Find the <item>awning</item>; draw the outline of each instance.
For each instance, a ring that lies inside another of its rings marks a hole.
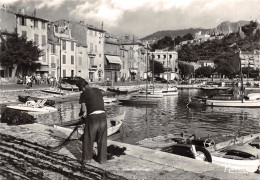
[[[137,74],[137,70],[133,69],[129,69],[131,74]]]
[[[119,56],[113,56],[105,55],[107,59],[109,62],[109,63],[120,64],[121,66],[122,62]]]
[[[35,71],[41,71],[45,72],[49,71],[49,66],[47,65],[41,65],[40,68],[39,68]]]

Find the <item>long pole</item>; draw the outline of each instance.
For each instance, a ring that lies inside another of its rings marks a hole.
[[[243,79],[242,68],[240,56],[241,52],[239,48],[239,55],[238,59],[239,57],[240,70],[241,84],[241,89],[242,95],[244,95],[244,90],[243,83]],[[242,98],[242,103],[243,101],[243,97]]]
[[[153,71],[152,69],[153,73],[152,71],[153,75],[153,95],[154,93],[154,57],[152,55],[153,67]]]
[[[167,51],[167,92],[168,90],[168,49]]]
[[[59,78],[60,84],[60,95],[61,93],[61,83],[62,75],[61,74],[62,70],[61,69],[62,65],[61,64],[62,64],[61,57],[61,38],[59,38],[60,42],[60,80]]]
[[[147,45],[147,68],[146,72],[147,70],[146,84],[146,99],[147,101],[148,87],[148,61],[149,63],[148,58],[148,43]]]

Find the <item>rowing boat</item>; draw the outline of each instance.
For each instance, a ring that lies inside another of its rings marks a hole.
[[[42,102],[36,103],[34,102],[36,101],[28,101],[24,104],[12,105],[7,106],[7,108],[14,109],[22,111],[35,112],[53,112],[57,111],[57,109],[53,107],[49,106],[45,106],[43,105],[45,101],[46,100],[42,100],[43,104],[40,105],[38,104]]]
[[[26,103],[27,101],[31,101],[32,100],[36,102],[39,100],[44,100],[41,98],[31,96],[19,95],[18,96],[18,100],[21,102]],[[56,103],[54,102],[56,101],[52,100],[47,99],[45,103],[43,104],[45,105],[52,106]]]
[[[110,136],[114,134],[119,130],[123,123],[123,121],[125,117],[125,113],[122,114],[114,117],[107,118],[107,125],[108,129],[107,130],[107,136]],[[80,120],[75,120],[67,122],[66,122],[59,125],[54,125],[54,128],[63,132],[67,135],[69,136],[72,132],[74,130],[66,127],[70,126],[74,126],[77,125],[82,121]],[[83,134],[83,129],[79,129],[78,133],[81,135]]]

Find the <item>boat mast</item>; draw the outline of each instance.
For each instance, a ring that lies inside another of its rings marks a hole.
[[[239,60],[240,70],[241,84],[241,90],[243,96],[244,94],[244,90],[243,83],[243,79],[242,68],[240,56],[241,52],[240,48],[239,50],[239,58],[238,56]],[[243,103],[243,98],[245,97],[242,97],[242,101]]]
[[[146,72],[147,70],[146,84],[146,99],[147,101],[148,87],[148,42],[147,44],[147,59],[146,57],[147,61],[147,69]]]
[[[153,77],[152,81],[153,79],[153,95],[154,93],[154,57],[152,55],[153,67],[152,74],[153,72],[152,76],[153,74],[152,78]]]
[[[168,90],[168,49],[167,51],[167,92]]]

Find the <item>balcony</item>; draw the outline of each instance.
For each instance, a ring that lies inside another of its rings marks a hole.
[[[89,70],[92,71],[96,71],[97,69],[97,65],[89,65]]]
[[[56,63],[51,63],[51,68],[56,68]]]
[[[105,70],[112,70],[119,71],[121,69],[121,65],[119,64],[107,64],[109,65],[105,65],[104,69],[105,67]]]
[[[93,51],[88,51],[88,55],[91,56],[96,56],[97,53]]]

